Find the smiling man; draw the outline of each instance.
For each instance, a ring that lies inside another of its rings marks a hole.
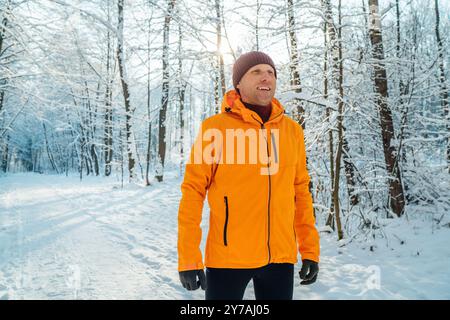
[[[271,113],[272,108],[271,103],[275,93],[276,87],[276,70],[272,59],[268,56],[260,52],[249,52],[249,53],[242,55],[235,63],[233,67],[233,84],[239,94],[240,92],[241,100],[247,108],[254,111],[262,118],[263,122],[267,121]]]
[[[243,298],[248,283],[253,280],[256,299],[293,299],[294,264],[298,262],[297,255],[301,254],[302,264],[300,272],[301,284],[310,284],[316,281],[319,268],[319,237],[315,224],[311,195],[308,188],[310,179],[306,166],[306,156],[303,131],[300,125],[285,115],[281,103],[274,98],[277,76],[275,65],[269,56],[261,52],[249,52],[238,58],[233,67],[233,84],[235,89],[226,93],[222,103],[222,112],[203,121],[195,146],[191,152],[191,158],[186,167],[178,216],[178,268],[181,284],[188,290],[195,290],[200,287],[206,291],[206,299],[226,299],[239,300]],[[237,163],[204,161],[199,162],[192,159],[205,159],[197,155],[206,149],[211,158],[239,158],[248,159],[245,155],[256,148],[266,157],[258,162]],[[209,228],[204,261],[200,246],[202,231],[200,227],[203,205],[207,194],[210,210]],[[249,137],[261,137],[257,139],[249,139],[240,147],[224,148],[223,144],[228,137],[233,140],[244,133]],[[272,170],[274,162],[278,170]],[[237,134],[226,135],[231,131]]]

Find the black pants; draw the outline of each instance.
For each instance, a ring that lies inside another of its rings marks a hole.
[[[207,268],[206,273],[207,287],[205,295],[206,300],[242,300],[248,283],[253,278],[253,282],[256,300],[292,300],[293,294],[293,278],[294,268],[293,264],[285,263],[280,264],[269,264],[263,267],[251,269],[235,269]]]

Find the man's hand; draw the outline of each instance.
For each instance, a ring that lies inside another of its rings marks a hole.
[[[303,285],[308,285],[313,283],[316,281],[319,269],[318,263],[314,261],[306,259],[305,259],[301,262],[303,262],[301,270],[299,271],[299,275],[302,280],[300,284]]]
[[[201,285],[202,290],[206,290],[206,278],[203,269],[199,269],[201,270],[191,270],[183,271],[179,272],[179,274],[180,280],[184,288],[190,291],[198,289]],[[197,282],[197,276],[199,280]]]

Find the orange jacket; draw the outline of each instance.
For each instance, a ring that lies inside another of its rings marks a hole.
[[[296,263],[298,250],[302,259],[308,259],[319,262],[319,238],[313,214],[312,198],[308,188],[310,178],[307,171],[304,139],[302,127],[284,114],[284,109],[278,100],[272,99],[272,112],[269,120],[263,124],[259,116],[242,104],[236,91],[228,91],[222,103],[222,112],[203,121],[200,133],[191,151],[190,163],[186,165],[185,177],[181,186],[182,194],[178,216],[178,271],[208,268],[256,268],[271,263]],[[200,225],[204,200],[207,193],[210,210],[209,225],[204,264],[200,247],[202,234]],[[233,140],[226,135],[231,133],[245,137],[245,145],[241,147],[234,136],[235,144],[230,147],[225,143]],[[251,136],[260,138],[257,143],[259,153],[267,157],[258,157],[256,163],[250,155],[256,144],[250,140]],[[238,159],[243,148],[245,152],[244,158]],[[197,161],[205,158],[209,161]]]

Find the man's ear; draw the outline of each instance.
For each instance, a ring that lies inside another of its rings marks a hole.
[[[240,89],[240,81],[236,86],[237,89]]]

